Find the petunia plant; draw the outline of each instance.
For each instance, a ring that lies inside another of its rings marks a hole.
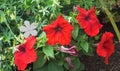
[[[99,10],[102,6],[97,6],[96,3],[99,5],[102,4],[95,0],[89,0],[92,2],[81,0],[73,0],[75,1],[67,0],[50,0],[46,1],[42,0],[22,0],[18,1],[8,0],[8,3],[6,0],[0,2],[0,71],[53,71],[84,71],[85,67],[83,62],[81,60],[82,56],[92,56],[97,55],[104,58],[106,60],[102,62],[104,62],[107,66],[109,63],[109,59],[111,55],[115,52],[114,40],[114,36],[115,36],[112,32],[108,31],[101,31],[104,26],[103,22],[100,21],[100,18],[98,18],[98,15],[100,15]]]

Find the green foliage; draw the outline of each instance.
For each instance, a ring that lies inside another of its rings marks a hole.
[[[49,62],[48,67],[48,71],[64,71],[63,67],[60,66],[52,62]]]
[[[90,9],[93,5],[97,9],[96,12],[98,14],[101,12],[100,7],[101,9],[100,2],[99,4],[98,0],[0,0],[0,71],[16,71],[16,67],[14,63],[14,52],[17,45],[22,44],[22,43],[24,40],[23,35],[20,31],[19,29],[23,24],[25,20],[29,20],[31,22],[35,22],[37,27],[36,30],[38,31],[38,35],[36,36],[37,40],[37,44],[35,45],[35,49],[37,53],[37,58],[36,62],[33,63],[33,71],[80,71],[84,70],[84,65],[79,59],[80,56],[81,58],[81,55],[89,55],[89,56],[93,55],[94,49],[91,44],[93,44],[94,40],[85,34],[85,32],[80,27],[76,19],[76,17],[78,13],[76,9],[76,5],[77,7],[78,5],[86,9]],[[73,25],[74,29],[72,33],[72,38],[71,45],[75,45],[79,53],[79,55],[78,57],[74,57],[68,54],[58,51],[56,47],[60,47],[60,45],[52,46],[47,45],[46,42],[47,41],[46,34],[43,32],[42,27],[50,23],[57,18],[58,15],[62,15],[61,14],[63,15],[66,20],[67,20]],[[116,1],[114,0],[109,0],[111,1],[105,0],[105,2],[110,11],[111,10],[115,7]],[[70,57],[74,65],[74,69],[72,69],[70,70],[68,63],[65,61],[65,57]],[[120,20],[118,19],[120,15],[119,16],[119,12],[115,12],[113,16],[115,19],[116,17],[115,21],[119,22]],[[99,40],[99,35],[95,37],[95,41],[98,40]],[[29,69],[25,70],[28,71],[29,71]]]
[[[74,58],[73,63],[75,66],[76,67],[72,70],[70,71],[80,71],[84,70],[84,66],[80,61],[79,59],[75,59]]]
[[[45,44],[47,40],[46,38],[46,34],[43,32],[39,35],[38,42],[37,46],[40,46],[36,48],[42,47],[45,47]]]

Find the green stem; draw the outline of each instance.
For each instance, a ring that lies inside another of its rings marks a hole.
[[[120,42],[120,33],[116,24],[112,16],[112,15],[107,8],[103,0],[99,0],[99,2],[100,2],[102,6],[105,11],[105,12],[107,15],[111,23],[116,34],[119,42]]]

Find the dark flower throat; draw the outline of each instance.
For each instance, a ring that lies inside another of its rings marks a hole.
[[[59,25],[58,27],[54,29],[58,32],[62,30],[62,29]]]
[[[86,15],[85,18],[86,22],[87,21],[90,19],[89,15]]]
[[[26,51],[24,46],[21,46],[18,48],[20,52],[25,53]]]

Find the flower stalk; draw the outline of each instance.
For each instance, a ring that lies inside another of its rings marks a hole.
[[[99,0],[100,3],[105,11],[105,12],[107,15],[111,23],[116,34],[119,42],[120,42],[120,33],[116,24],[113,18],[111,13],[110,12],[107,8],[104,2],[102,1],[104,0]]]

